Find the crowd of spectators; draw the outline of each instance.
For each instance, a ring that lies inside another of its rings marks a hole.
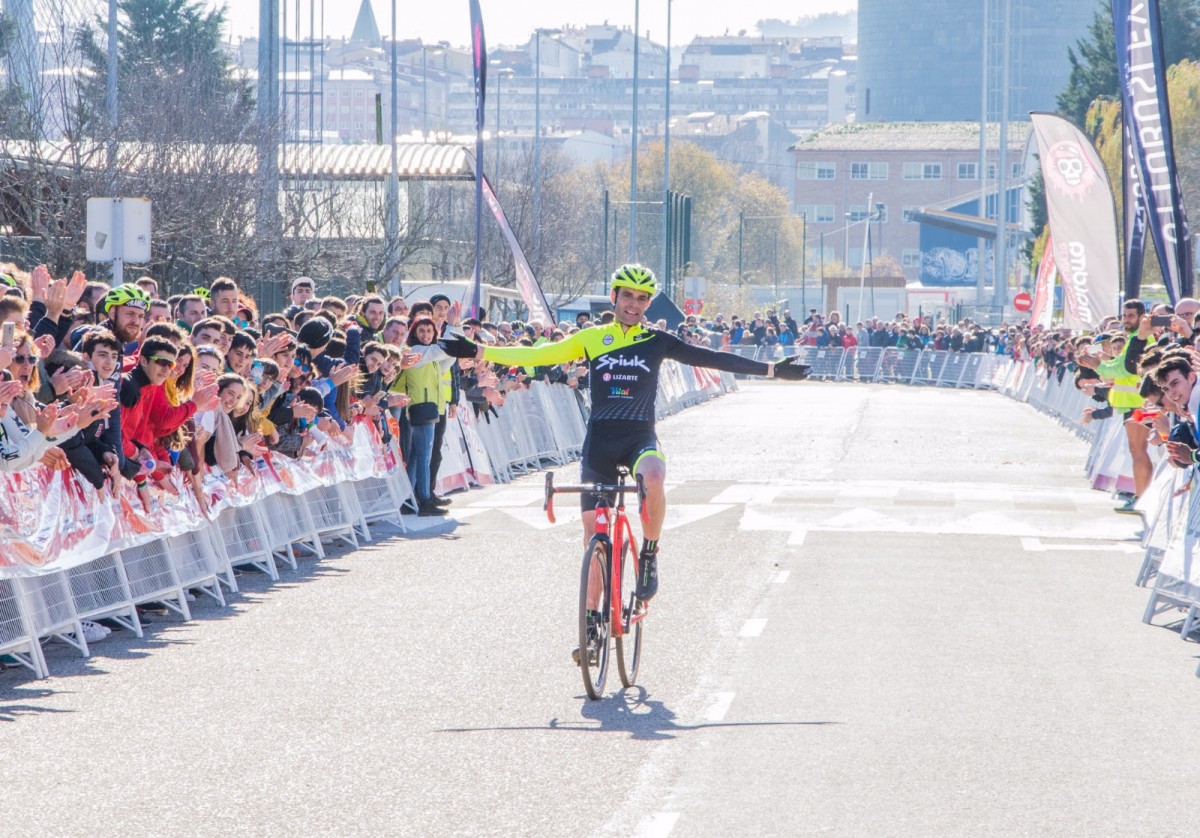
[[[737,315],[728,318],[719,313],[709,317],[690,314],[680,330],[682,335],[716,349],[733,349],[751,347],[778,348],[785,353],[789,347],[843,348],[849,350],[861,347],[962,352],[1004,352],[1016,339],[1015,328],[990,329],[967,318],[952,324],[936,317],[909,316],[901,312],[890,320],[876,317],[850,324],[835,310],[824,316],[812,308],[804,320],[798,324],[788,309],[767,308],[747,318]]]
[[[203,479],[208,473],[231,478],[263,467],[268,453],[297,458],[346,441],[353,422],[372,423],[386,443],[394,438],[414,487],[420,516],[445,515],[449,500],[435,494],[445,425],[463,404],[488,420],[512,392],[540,379],[578,389],[587,376],[586,364],[524,369],[450,358],[437,343],[450,329],[486,343],[525,345],[558,340],[589,323],[488,322],[461,318],[460,306],[439,293],[427,299],[321,296],[312,277],[295,278],[283,312],[264,314],[233,278],[219,277],[207,287],[163,299],[152,276],[113,287],[76,273],[69,279],[53,279],[44,266],[27,273],[8,263],[0,271],[0,471],[17,472],[39,463],[55,470],[73,470],[102,494],[121,494],[130,482],[147,509],[155,504],[155,491],[191,491],[206,509]]]

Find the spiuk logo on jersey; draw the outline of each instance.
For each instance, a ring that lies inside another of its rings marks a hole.
[[[647,365],[640,357],[636,355],[629,357],[620,357],[612,355],[604,355],[599,358],[597,362],[597,369],[602,370],[617,367],[636,367],[650,373],[650,371]]]

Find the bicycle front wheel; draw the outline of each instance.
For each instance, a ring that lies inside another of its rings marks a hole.
[[[634,547],[634,539],[626,538],[622,547],[621,562],[621,581],[622,613],[620,617],[624,631],[616,640],[616,656],[620,678],[624,687],[631,687],[635,685],[639,668],[642,643],[643,619],[639,611],[644,608],[637,599],[635,594],[638,569],[637,552]]]
[[[611,629],[609,616],[610,602],[609,545],[605,539],[595,536],[589,543],[585,551],[582,565],[579,604],[579,663],[588,699],[596,700],[601,697],[606,679]]]

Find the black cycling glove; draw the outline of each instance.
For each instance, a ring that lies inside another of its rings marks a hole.
[[[473,358],[477,357],[477,344],[467,338],[456,335],[448,335],[438,341],[438,345],[449,355],[456,358]]]
[[[774,364],[774,377],[785,380],[802,380],[807,378],[811,369],[809,366],[797,363],[795,357],[788,357]]]

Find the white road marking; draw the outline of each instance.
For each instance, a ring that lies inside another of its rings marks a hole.
[[[638,826],[635,835],[639,838],[666,838],[672,830],[680,815],[676,812],[659,812],[644,819]]]
[[[772,579],[772,583],[777,584],[783,584],[787,582],[790,576],[791,571],[785,570],[777,573]]]
[[[515,487],[502,489],[492,493],[487,497],[470,505],[474,507],[485,508],[522,507],[534,502],[544,500],[544,488],[534,488]]]
[[[546,530],[566,524],[579,522],[581,518],[581,512],[577,503],[564,507],[555,505],[556,522],[551,525],[540,505],[533,507],[503,508],[499,510],[517,520],[535,529]]]
[[[1139,554],[1144,552],[1144,548],[1137,543],[1096,543],[1092,542],[1072,544],[1045,544],[1040,538],[1030,537],[1025,537],[1020,540],[1024,549],[1029,552],[1066,551],[1105,552],[1120,552],[1132,554]]]
[[[761,635],[767,623],[767,618],[754,618],[746,621],[743,625],[739,633],[739,637],[757,637]]]
[[[798,547],[804,545],[808,531],[805,529],[796,529],[791,532],[786,545],[790,546],[794,546]]]
[[[668,506],[663,526],[664,530],[670,530],[689,525],[703,519],[720,513],[732,508],[733,504],[677,504]]]
[[[736,484],[728,487],[711,500],[715,503],[770,504],[780,492],[787,488],[782,485]]]
[[[710,704],[705,713],[705,721],[713,723],[722,721],[725,717],[735,696],[735,692],[721,692],[710,695]]]

